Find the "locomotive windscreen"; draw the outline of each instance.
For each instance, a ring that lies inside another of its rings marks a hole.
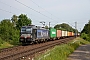
[[[26,32],[27,33],[32,33],[32,28],[30,27],[22,27],[21,29],[21,33],[25,32],[24,33]]]

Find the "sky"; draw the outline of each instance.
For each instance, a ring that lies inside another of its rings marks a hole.
[[[14,14],[18,16],[21,14],[26,14],[32,21],[32,23],[33,25],[42,26],[42,24],[40,22],[44,21],[45,23],[45,25],[49,25],[49,21],[50,22],[50,26],[52,27],[56,25],[57,24],[66,23],[73,27],[74,29],[75,27],[75,22],[77,22],[77,28],[80,32],[81,31],[86,23],[88,23],[88,22],[90,19],[90,0],[0,0],[0,21],[2,21],[4,19],[11,19],[11,18]]]

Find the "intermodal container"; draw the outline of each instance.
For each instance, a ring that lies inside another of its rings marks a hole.
[[[72,36],[72,32],[70,32],[70,36]]]
[[[62,35],[62,31],[61,30],[57,30],[57,36],[59,39]]]
[[[52,28],[50,30],[50,38],[55,38],[56,36],[56,29]]]
[[[70,32],[68,32],[68,38],[70,36]]]
[[[62,37],[66,36],[65,35],[65,31],[62,31]]]
[[[66,31],[64,33],[66,38],[68,36],[68,32]]]
[[[74,36],[74,33],[72,31],[72,36]]]

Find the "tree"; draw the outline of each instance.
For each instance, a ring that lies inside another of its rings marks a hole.
[[[69,31],[75,32],[75,28],[74,30],[72,27],[65,23],[61,23],[63,24],[58,24],[53,27],[56,29],[57,29]]]
[[[45,29],[48,29],[48,26],[46,24]]]
[[[86,24],[85,25],[82,31],[81,32],[81,36],[82,38],[87,40],[90,41],[90,19],[89,22]]]
[[[29,19],[26,15],[22,14],[18,16],[18,20],[16,25],[18,26],[16,26],[19,30],[22,26],[29,25],[32,23],[31,19]]]
[[[19,16],[13,15],[11,19],[11,20],[14,25],[15,27],[16,25],[17,20],[18,22],[18,17]]]
[[[12,21],[11,23],[10,19],[5,19],[1,21],[0,24],[0,40],[7,41],[13,44],[17,44],[19,41],[19,37],[20,35],[19,30],[18,30],[14,27]]]
[[[13,34],[11,32],[13,28],[13,25],[10,21],[10,19],[3,19],[5,20],[1,21],[0,26],[0,34],[2,39],[6,40],[10,38],[12,36],[9,36]]]
[[[81,33],[85,33],[90,35],[90,19],[89,22],[86,24],[85,25],[82,31],[81,32]]]
[[[57,29],[61,28],[60,25],[61,24],[58,24],[53,27]]]

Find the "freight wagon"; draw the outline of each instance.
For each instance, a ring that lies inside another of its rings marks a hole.
[[[68,32],[66,31],[64,33],[66,38],[68,36]]]
[[[62,38],[66,37],[65,36],[65,31],[62,31]]]
[[[70,36],[70,32],[68,32],[68,38]]]
[[[57,34],[56,39],[60,39],[62,36],[62,31],[61,30],[57,30],[56,32]]]
[[[64,38],[68,36],[68,31],[62,31],[62,38]]]
[[[55,40],[57,35],[56,34],[56,29],[52,28],[48,31],[50,31],[50,38],[51,40]]]

